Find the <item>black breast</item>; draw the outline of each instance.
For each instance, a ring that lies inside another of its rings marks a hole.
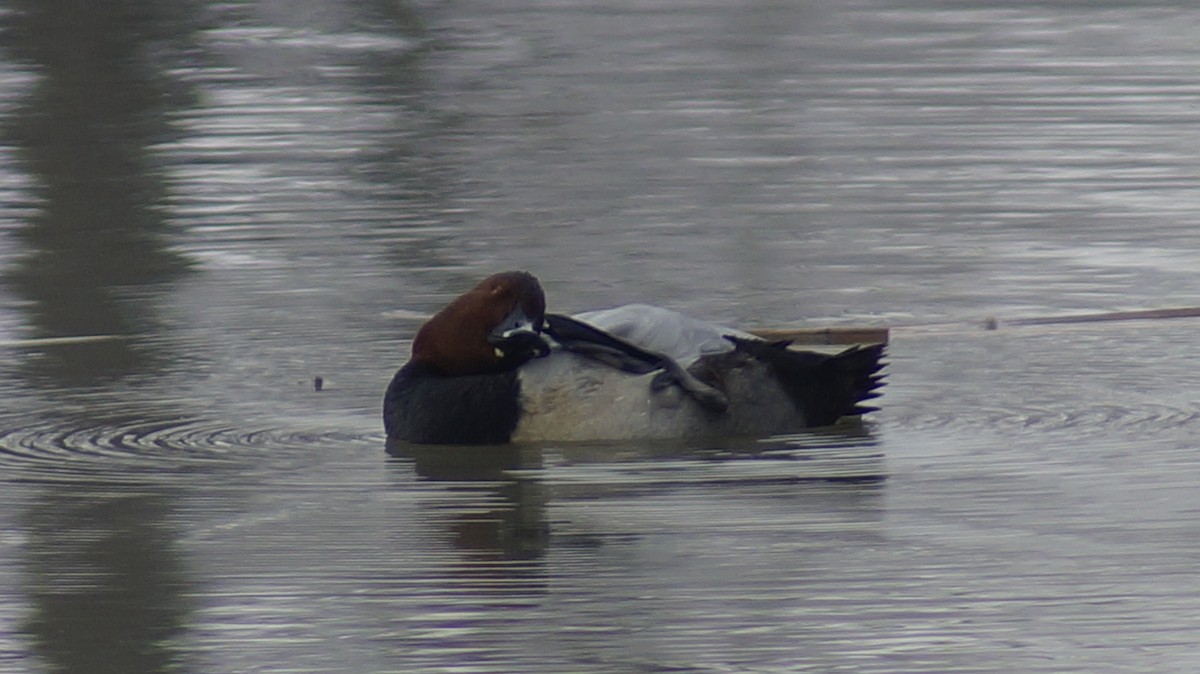
[[[508,442],[516,428],[520,416],[518,379],[515,371],[481,375],[443,376],[410,362],[397,372],[386,390],[383,407],[384,424],[389,439],[422,444],[498,444]]]

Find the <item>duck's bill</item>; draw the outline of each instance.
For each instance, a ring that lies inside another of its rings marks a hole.
[[[493,332],[488,338],[489,344],[493,346],[499,358],[522,361],[547,355],[550,351],[550,347],[541,334],[529,328],[517,328],[497,333]]]

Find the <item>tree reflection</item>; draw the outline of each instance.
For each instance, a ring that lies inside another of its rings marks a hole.
[[[153,148],[175,136],[170,115],[190,104],[187,88],[173,79],[165,67],[198,29],[192,0],[164,2],[153,0],[10,0],[3,16],[3,56],[31,70],[33,86],[0,121],[0,142],[12,147],[20,169],[27,173],[34,204],[15,233],[24,253],[1,279],[24,301],[20,305],[33,338],[112,334],[123,338],[45,348],[42,358],[31,359],[23,375],[65,389],[155,370],[156,317],[148,286],[175,278],[188,267],[182,257],[168,250],[166,205],[169,187],[164,168],[156,160]],[[175,533],[164,523],[171,504],[165,495],[48,486],[27,513],[26,589],[32,608],[25,625],[37,653],[52,672],[150,672],[179,671],[171,641],[181,634],[189,609],[184,575],[174,547]]]
[[[49,490],[28,510],[28,544],[26,586],[34,608],[23,629],[31,635],[36,653],[56,672],[120,673],[180,671],[171,641],[181,635],[189,611],[187,584],[174,543],[176,534],[165,523],[170,506],[165,496],[147,494],[89,493],[66,487]]]
[[[37,209],[16,233],[28,252],[4,278],[27,301],[27,321],[36,337],[108,334],[132,336],[154,331],[151,303],[129,292],[137,286],[169,279],[187,267],[181,257],[166,249],[164,204],[168,186],[161,166],[156,164],[151,148],[173,136],[169,114],[189,102],[186,89],[166,75],[161,60],[169,47],[178,47],[197,26],[188,22],[192,3],[145,0],[108,0],[99,3],[74,0],[13,0],[5,26],[3,47],[10,58],[32,68],[37,82],[12,113],[0,121],[0,135],[9,143],[32,180]],[[39,363],[39,374],[76,384],[146,369],[148,351],[135,341],[120,339],[57,348]]]

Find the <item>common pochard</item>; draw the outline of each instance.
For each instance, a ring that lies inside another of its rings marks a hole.
[[[771,435],[831,424],[841,417],[874,410],[861,403],[880,394],[883,345],[852,347],[834,355],[795,350],[783,342],[769,342],[749,334],[716,326],[663,308],[638,305],[568,316],[545,313],[545,296],[538,280],[530,273],[515,271],[491,275],[430,318],[413,338],[411,359],[396,372],[384,395],[383,418],[389,440],[425,444],[495,444],[513,442],[684,439]]]

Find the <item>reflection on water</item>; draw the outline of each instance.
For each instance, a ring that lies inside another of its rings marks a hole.
[[[1195,44],[1200,12],[1186,4],[906,2],[782,3],[434,3],[364,0],[0,1],[0,646],[0,671],[707,672],[998,672],[1191,671],[1198,660],[1195,487],[1200,478],[1195,320],[1019,326],[1011,317],[1200,304],[1193,252],[1200,247]],[[747,327],[795,322],[896,324],[882,411],[863,424],[786,437],[698,446],[630,445],[403,449],[386,456],[379,399],[421,319],[488,272],[526,267],[540,276],[556,312],[645,300]],[[30,338],[110,334],[107,341],[65,345]]]
[[[877,480],[848,482],[812,477],[836,475],[839,465],[853,473],[862,467],[855,458],[872,445],[859,428],[844,432],[792,438],[756,446],[700,448],[663,445],[639,447],[408,447],[390,465],[399,487],[409,491],[410,472],[446,488],[427,494],[420,520],[446,542],[424,546],[455,551],[433,574],[448,594],[406,601],[400,608],[411,631],[398,632],[396,646],[406,652],[456,653],[483,668],[531,670],[668,671],[720,660],[725,649],[759,640],[761,664],[777,659],[769,651],[782,648],[769,625],[780,620],[797,599],[777,584],[780,574],[795,578],[799,549],[856,541],[879,545],[883,484]],[[716,627],[744,635],[724,640],[711,630]],[[803,543],[790,537],[799,526],[812,537]],[[531,641],[526,636],[532,627],[540,635]],[[420,657],[405,660],[421,666]]]
[[[192,589],[184,572],[169,521],[170,499],[158,494],[111,494],[54,488],[43,493],[26,509],[26,569],[20,586],[33,608],[22,629],[31,635],[34,651],[53,672],[157,672],[180,671],[172,643],[185,631]]]
[[[659,443],[635,445],[585,444],[546,448],[534,446],[414,446],[388,441],[388,453],[405,461],[397,465],[407,475],[409,468],[421,479],[489,489],[498,506],[484,513],[471,513],[447,526],[455,531],[455,546],[509,559],[529,559],[544,556],[552,528],[546,516],[547,501],[580,500],[587,502],[641,498],[675,491],[729,485],[740,490],[810,484],[817,482],[870,484],[884,479],[883,461],[875,440],[860,423],[843,428],[760,440],[735,441],[704,447]]]
[[[21,169],[32,177],[32,212],[16,233],[25,254],[6,270],[7,283],[22,299],[29,336],[143,335],[154,331],[153,302],[128,298],[130,287],[164,282],[185,268],[183,259],[166,248],[167,215],[163,208],[168,186],[149,149],[174,135],[166,115],[187,102],[187,91],[168,77],[157,60],[187,39],[188,2],[158,5],[137,0],[85,4],[38,0],[10,3],[4,46],[6,57],[32,70],[36,81],[4,121],[0,131],[5,143],[14,147]],[[153,361],[153,354],[127,338],[64,346],[30,361],[34,372],[78,385],[143,370]]]
[[[472,561],[491,559],[513,560],[543,557],[548,545],[549,524],[546,518],[546,484],[536,477],[517,477],[518,472],[539,471],[542,467],[542,454],[537,448],[510,446],[457,447],[401,445],[388,441],[388,454],[413,461],[411,471],[422,479],[455,483],[491,483],[497,507],[484,513],[459,513],[446,527],[454,532],[454,547],[471,554]],[[408,466],[404,466],[401,485],[410,479]],[[430,520],[440,519],[433,512]]]

